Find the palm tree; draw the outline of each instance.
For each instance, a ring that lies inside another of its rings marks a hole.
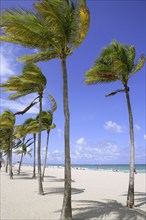
[[[114,82],[120,80],[124,88],[123,89],[119,89],[107,95],[108,96],[114,95],[120,92],[125,92],[126,96],[128,110],[129,120],[130,140],[131,144],[130,151],[130,167],[129,184],[127,198],[127,206],[131,208],[133,208],[134,204],[134,138],[133,123],[133,119],[131,105],[130,101],[129,90],[130,90],[128,84],[130,78],[138,71],[142,68],[144,64],[146,59],[145,59],[144,55],[142,55],[137,63],[135,63],[135,59],[136,53],[135,48],[133,45],[129,46],[121,44],[115,41],[113,41],[110,45],[105,48],[104,49],[100,56],[99,56],[95,62],[94,66],[85,74],[85,82],[87,85],[103,83],[107,83]]]
[[[25,122],[21,125],[17,125],[15,128],[15,138],[20,139],[18,140],[22,139],[21,144],[20,143],[19,148],[15,153],[19,155],[20,154],[21,154],[21,158],[19,163],[18,172],[18,176],[20,173],[21,167],[23,159],[23,156],[27,154],[31,157],[31,153],[32,149],[29,149],[30,145],[34,142],[29,142],[33,139],[31,138],[30,138],[26,141],[25,141],[27,134],[26,122],[24,121]]]
[[[7,129],[5,129],[1,127],[0,130],[0,151],[1,151],[3,156],[6,156],[5,167],[5,171],[7,174],[8,170],[9,156],[9,140],[7,136]],[[1,121],[1,115],[0,117],[0,123]]]
[[[7,80],[8,81],[0,85],[0,87],[3,87],[7,89],[3,91],[10,92],[16,92],[8,96],[10,97],[8,98],[13,99],[13,100],[32,93],[38,93],[39,105],[39,117],[38,138],[38,193],[40,194],[44,194],[43,189],[41,177],[41,154],[40,156],[41,150],[41,130],[42,122],[41,124],[42,110],[42,103],[43,93],[46,86],[46,79],[44,75],[42,73],[39,67],[38,68],[35,64],[28,62],[30,63],[26,63],[23,68],[22,74],[18,76],[11,77]]]
[[[28,10],[20,9],[21,10],[14,9],[5,11],[1,16],[1,25],[4,35],[0,37],[2,41],[10,42],[23,45],[23,46],[31,48],[37,48],[39,53],[32,55],[28,55],[21,57],[21,60],[26,61],[31,61],[36,62],[43,61],[47,61],[54,58],[59,58],[61,61],[63,76],[63,100],[65,123],[64,127],[65,129],[64,135],[65,153],[65,186],[63,204],[61,215],[61,219],[72,219],[71,202],[71,173],[70,150],[70,119],[68,99],[68,82],[66,62],[67,57],[72,54],[75,49],[82,43],[87,34],[89,26],[90,20],[90,16],[89,11],[86,6],[86,0],[55,0],[43,0],[41,1],[37,1],[34,5],[34,9],[37,13],[29,12]]]
[[[57,109],[57,105],[55,100],[52,95],[49,94],[50,103],[51,107],[51,110],[49,111],[43,111],[42,118],[42,125],[47,132],[46,147],[44,162],[43,170],[42,175],[42,181],[44,178],[45,171],[47,159],[48,149],[49,138],[50,130],[56,128],[56,126],[57,125],[53,124],[53,114],[56,110]]]
[[[33,174],[32,178],[36,178],[36,135],[38,132],[38,130],[39,120],[35,118],[33,119],[34,118],[29,118],[25,121],[25,125],[27,125],[27,133],[33,134],[34,144],[34,151],[33,158],[34,156],[33,163]]]
[[[42,180],[44,180],[45,169],[46,167],[47,157],[48,151],[49,137],[51,129],[53,129],[57,126],[54,124],[52,124],[53,119],[52,112],[50,111],[43,111],[42,114],[42,127],[45,128],[43,129],[47,131],[46,146],[44,161],[44,164],[42,174]]]
[[[9,162],[9,171],[10,179],[14,178],[13,177],[12,166],[12,156],[13,140],[13,136],[15,120],[15,115],[9,110],[7,110],[3,112],[0,116],[0,120],[1,130],[3,134],[5,134],[5,136],[3,138],[4,143],[7,145],[6,151],[7,151],[8,158]],[[7,137],[7,140],[4,138]]]

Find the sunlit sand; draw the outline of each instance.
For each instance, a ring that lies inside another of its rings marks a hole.
[[[128,185],[129,175],[128,173],[107,171],[81,170],[72,168],[72,200],[73,220],[80,220],[90,219],[94,220],[98,219],[111,220],[143,220],[146,216],[146,206],[145,177],[145,173],[135,175],[135,208],[132,210],[126,207],[126,198]],[[38,195],[38,183],[37,179],[32,179],[32,166],[22,166],[22,172],[18,177],[16,164],[14,167],[14,176],[13,180],[10,180],[8,174],[6,174],[3,166],[1,172],[1,220],[31,220],[36,219],[45,220],[59,220],[62,206],[64,185],[64,169],[61,167],[50,167],[46,169],[45,178],[43,184],[45,195],[43,196]]]

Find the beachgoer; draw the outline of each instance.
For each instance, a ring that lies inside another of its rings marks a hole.
[[[134,173],[137,174],[136,168],[134,168]]]

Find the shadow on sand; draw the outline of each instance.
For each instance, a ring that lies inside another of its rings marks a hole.
[[[64,192],[64,187],[57,187],[59,188],[55,187],[50,187],[52,188],[44,188],[45,194],[45,195],[54,194],[63,194]],[[72,194],[77,194],[85,192],[84,191],[84,189],[82,189],[72,188]]]
[[[145,204],[146,204],[146,193],[140,192],[136,192],[134,193],[135,201],[135,207],[140,207]],[[124,195],[123,193],[123,196],[127,196],[126,192]]]
[[[139,192],[135,192],[135,200],[136,204],[135,207],[139,207],[145,204],[146,204],[146,193]]]
[[[64,182],[64,179],[62,178],[58,179],[60,178],[53,177],[53,178],[50,176],[47,177],[47,179],[45,175],[44,182]],[[71,180],[71,182],[76,182],[73,180]],[[52,178],[52,179],[51,180],[51,178]]]
[[[146,218],[146,213],[143,211],[135,209],[130,209],[122,204],[114,200],[105,200],[105,202],[92,201],[88,200],[77,200],[79,201],[74,200],[73,203],[78,208],[73,208],[73,220],[88,220],[90,219],[99,220],[103,219],[108,220],[145,220]]]

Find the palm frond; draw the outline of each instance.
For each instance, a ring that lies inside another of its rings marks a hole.
[[[46,61],[56,58],[58,58],[58,53],[57,55],[56,50],[55,50],[51,49],[53,50],[41,51],[36,54],[28,55],[24,55],[20,57],[17,59],[18,61],[29,62],[34,62],[34,63],[42,61]]]
[[[121,92],[125,92],[125,89],[119,89],[115,91],[106,95],[106,97],[115,95],[116,94]]]
[[[146,61],[146,57],[143,55],[142,54],[140,58],[137,63],[137,65],[136,63],[133,69],[132,74],[133,75],[143,67]]]
[[[22,9],[16,10],[18,9],[14,9],[12,10],[5,10],[4,14],[3,12],[0,18],[1,20],[1,26],[3,31],[6,36],[2,36],[0,40],[7,40],[8,42],[12,42],[18,44],[20,44],[27,47],[36,48],[36,47],[41,48],[49,47],[51,47],[51,46],[47,38],[51,38],[53,36],[49,36],[48,37],[49,33],[46,29],[44,24],[40,18],[40,17],[33,13],[28,11],[29,10]],[[43,38],[43,43],[42,40],[42,36]],[[48,34],[47,36],[46,38],[46,34]]]
[[[145,62],[145,58],[144,55],[142,56],[136,65],[134,64],[135,54],[135,48],[133,45],[129,46],[121,44],[116,41],[111,42],[108,46],[104,48],[102,52],[96,60],[93,67],[87,72],[85,74],[85,83],[90,85],[91,84],[104,83],[113,82],[117,80],[120,80],[124,86],[127,85],[128,81],[132,75],[142,68]]]
[[[51,108],[51,111],[54,112],[57,110],[57,104],[54,98],[50,93],[49,96]]]
[[[90,13],[88,9],[85,4],[85,0],[84,3],[82,0],[82,5],[80,1],[79,8],[78,6],[74,13],[72,13],[72,27],[70,37],[71,35],[71,44],[76,48],[82,43],[87,34],[89,28],[90,20]]]

